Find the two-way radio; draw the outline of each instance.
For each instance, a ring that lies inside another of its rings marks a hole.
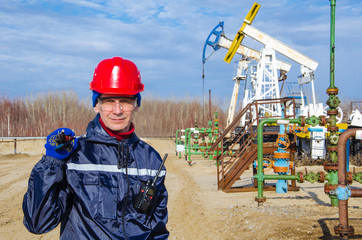
[[[156,188],[156,182],[168,155],[167,152],[164,157],[161,165],[153,180],[148,180],[147,182],[143,182],[139,192],[135,199],[134,203],[134,207],[137,211],[141,213],[145,213],[148,211],[149,207],[151,204],[152,200],[156,194],[157,189]]]

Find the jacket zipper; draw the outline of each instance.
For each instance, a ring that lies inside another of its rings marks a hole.
[[[125,203],[123,203],[122,210],[122,214],[121,218],[122,223],[122,227],[125,239],[128,240],[127,234],[126,233],[125,220],[126,208],[128,203],[129,193],[129,187],[128,170],[128,166],[129,150],[127,146],[126,145],[127,150],[125,155],[125,148],[124,143],[121,139],[119,142],[118,140],[118,169],[120,169],[123,167],[125,167],[125,169],[127,189],[125,200]],[[122,143],[122,149],[119,148]],[[121,160],[122,157],[122,162]]]
[[[121,169],[123,161],[124,155],[124,145],[122,141],[120,141],[118,141],[118,146],[117,144],[118,148],[118,163],[117,165],[118,169]],[[122,154],[121,154],[120,149],[121,142],[122,142]],[[122,155],[122,159],[121,161],[121,156]]]

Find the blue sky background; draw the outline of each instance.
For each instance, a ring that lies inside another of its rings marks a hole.
[[[100,60],[116,56],[120,56],[134,61],[139,67],[145,87],[145,94],[160,97],[181,99],[187,97],[202,97],[202,52],[205,41],[210,32],[220,21],[224,21],[225,35],[232,40],[255,0],[226,0],[222,1],[210,0],[197,1],[193,0],[142,0],[138,1],[126,0],[50,0],[46,1],[34,0],[0,0],[0,94],[12,98],[23,97],[51,91],[72,89],[82,98],[90,96],[89,85],[94,69]],[[316,71],[316,92],[319,99],[325,103],[327,96],[325,92],[329,84],[330,0],[258,0],[261,7],[254,21],[253,26],[290,46],[320,63]],[[336,85],[340,90],[339,98],[360,100],[362,68],[360,62],[362,51],[362,2],[355,0],[337,0],[336,23]],[[211,88],[213,97],[230,100],[233,87],[234,63],[240,56],[235,56],[232,63],[227,65],[223,60],[227,50],[221,48],[205,64],[205,96]],[[293,64],[287,81],[296,82],[300,71],[300,65],[282,57],[279,57]],[[246,39],[243,43],[260,51],[264,47],[251,39]]]

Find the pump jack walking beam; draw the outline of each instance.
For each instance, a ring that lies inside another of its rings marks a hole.
[[[257,3],[254,3],[252,7],[244,20],[243,24],[237,33],[233,41],[231,46],[224,59],[225,62],[230,63],[238,48],[242,41],[244,37],[245,36],[243,31],[246,25],[248,25],[252,24],[253,21],[260,7],[261,6]]]
[[[244,21],[242,26],[235,37],[229,50],[224,59],[224,61],[230,63],[245,35],[246,35],[273,49],[294,61],[308,68],[313,71],[315,71],[318,65],[318,63],[310,58],[300,53],[292,48],[281,42],[275,39],[261,31],[251,26],[251,24],[255,17],[261,5],[254,3],[253,7],[252,7]]]

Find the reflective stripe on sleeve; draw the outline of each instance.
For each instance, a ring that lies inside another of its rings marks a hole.
[[[70,170],[83,171],[98,171],[111,172],[115,172],[126,173],[126,169],[124,168],[118,169],[118,165],[110,165],[90,164],[82,164],[68,163],[66,167]],[[129,175],[148,176],[152,176],[152,177],[156,176],[156,174],[158,170],[144,169],[131,168],[127,168],[127,171]],[[165,176],[166,172],[165,170],[161,170],[159,177]]]

